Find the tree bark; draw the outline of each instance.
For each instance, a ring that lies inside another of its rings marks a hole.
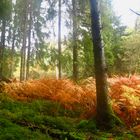
[[[73,15],[73,18],[72,16],[73,20],[73,80],[76,81],[78,80],[78,51],[77,48],[78,50],[77,45],[77,23],[76,12],[77,14],[76,9],[76,1],[74,0],[72,0],[73,12],[72,11]]]
[[[32,24],[32,1],[30,0],[29,14],[30,18],[29,20],[29,24],[28,37],[28,48],[27,57],[27,61],[26,68],[27,66],[26,71],[26,80],[30,79],[29,78],[30,66],[30,62],[31,48],[31,38]]]
[[[113,112],[109,103],[108,92],[107,75],[107,70],[105,62],[104,49],[104,47],[101,32],[101,26],[100,13],[98,5],[98,0],[90,0],[91,10],[91,18],[92,28],[91,26],[92,31],[94,55],[95,74],[96,84],[96,88],[97,104],[96,109],[97,113],[96,120],[97,118],[97,123],[98,127],[102,127],[107,128],[112,127],[114,123],[113,120],[115,120],[113,116]]]
[[[62,76],[62,70],[61,66],[62,68],[61,63],[61,0],[59,0],[59,4],[58,17],[58,75],[60,80]]]
[[[13,33],[12,44],[11,54],[11,58],[10,71],[10,78],[12,78],[13,74],[13,73],[14,69],[13,71],[14,67],[14,57],[15,43],[15,37],[16,39],[15,34],[15,29],[13,29]]]
[[[23,34],[23,41],[22,39],[23,43],[22,41],[21,55],[21,59],[20,74],[20,81],[26,80],[25,79],[25,74],[26,70],[25,72],[26,68],[25,69],[26,65],[26,45],[27,31],[27,1],[25,1],[24,9],[23,12],[24,10],[23,17],[23,26],[22,30]]]
[[[0,52],[0,78],[4,77],[3,76],[3,72],[4,62],[4,54],[5,44],[5,40],[6,26],[6,21],[4,18],[2,21],[2,28],[1,39]]]

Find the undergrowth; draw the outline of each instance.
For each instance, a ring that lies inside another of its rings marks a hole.
[[[115,130],[111,130],[107,132],[103,132],[99,130],[96,128],[96,124],[94,119],[89,120],[85,120],[79,119],[79,112],[75,112],[67,109],[57,102],[44,100],[36,100],[28,102],[23,102],[14,100],[2,92],[0,95],[0,139],[5,140],[60,140],[125,140],[123,139],[130,140],[136,140],[138,139],[132,132],[124,130],[120,130],[120,128],[117,128],[121,131]]]
[[[69,117],[73,117],[78,116],[81,118],[86,119],[91,119],[96,113],[96,94],[95,81],[93,78],[89,78],[77,84],[67,79],[55,80],[57,79],[42,79],[23,82],[8,83],[8,84],[4,83],[1,88],[5,94],[6,93],[9,96],[15,100],[26,102],[31,102],[35,100],[46,100],[52,102],[54,104],[47,102],[47,104],[43,107],[46,108],[46,113],[48,108],[50,108],[49,114],[59,115],[64,115]],[[109,85],[109,91],[110,91],[109,95],[111,99],[111,103],[113,108],[113,110],[120,119],[124,121],[126,125],[130,128],[135,126],[140,125],[140,78],[135,76],[134,76],[130,78],[124,78],[126,77],[108,79]],[[34,104],[37,104],[39,106],[40,102]],[[63,106],[63,109],[60,108]]]

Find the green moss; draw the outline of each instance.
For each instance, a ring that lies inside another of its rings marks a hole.
[[[28,140],[26,139],[33,140],[51,140],[51,138],[49,138],[49,136],[42,134],[40,133],[42,132],[37,131],[33,132],[30,130],[26,128],[20,126],[11,122],[11,121],[4,118],[0,118],[0,139],[7,140]]]
[[[104,130],[109,130],[117,126],[124,127],[125,125],[121,120],[120,118],[115,115],[111,107],[110,105],[107,111],[104,111],[104,115],[100,116],[96,116],[96,123],[99,129]]]
[[[97,130],[95,120],[81,120],[79,124],[78,123],[77,128],[83,131],[94,132]]]
[[[114,139],[117,140],[139,140],[139,138],[136,138],[134,135],[130,134],[123,134],[122,136],[118,136]]]
[[[137,140],[137,139],[134,135],[130,133],[126,133],[126,130],[122,130],[122,132],[116,130],[118,130],[116,126],[112,129],[109,131],[102,131],[98,129],[97,128],[96,123],[94,119],[90,120],[83,120],[77,119],[77,115],[75,115],[76,117],[75,119],[73,115],[77,113],[70,111],[68,112],[61,106],[58,103],[49,101],[42,100],[38,100],[31,102],[23,102],[15,101],[10,98],[6,95],[4,94],[0,94],[0,139],[9,140],[48,140],[52,139],[67,140],[83,140],[87,139],[98,140],[107,140],[108,138],[112,138],[118,140],[124,140],[122,139],[126,138],[129,140]]]

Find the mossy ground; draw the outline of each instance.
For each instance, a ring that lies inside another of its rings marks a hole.
[[[78,112],[69,111],[65,109],[59,104],[55,102],[48,101],[42,100],[37,100],[30,102],[22,102],[16,101],[5,95],[5,94],[1,93],[0,96],[0,140],[135,140],[140,139],[135,136],[129,131],[125,129],[126,130],[120,130],[120,128],[115,128],[109,131],[104,132],[97,129],[96,125],[94,120],[83,120],[79,119],[79,112],[77,111]]]

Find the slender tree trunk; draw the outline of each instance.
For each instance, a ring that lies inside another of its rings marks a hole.
[[[28,35],[28,52],[27,52],[27,63],[26,66],[27,68],[26,68],[26,80],[28,80],[29,79],[29,73],[30,73],[30,54],[31,54],[31,25],[30,25],[30,27],[29,27],[29,35]],[[31,24],[31,23],[30,23]]]
[[[23,38],[23,43],[21,51],[21,62],[20,75],[20,81],[26,80],[25,79],[25,67],[26,65],[25,64],[26,60],[25,62],[26,58],[26,39],[25,34]]]
[[[58,18],[58,58],[59,56],[58,61],[58,73],[59,79],[61,79],[62,73],[62,72],[61,68],[62,70],[61,65],[61,0],[59,0],[59,5]]]
[[[99,127],[103,127],[108,128],[106,127],[110,127],[114,124],[110,124],[113,123],[113,112],[109,103],[108,94],[107,77],[106,67],[105,62],[104,49],[103,42],[101,34],[101,29],[100,14],[98,4],[98,0],[90,0],[91,9],[92,33],[94,50],[95,71],[96,85],[97,105],[97,109],[96,107],[97,113],[97,123]]]
[[[23,26],[22,30],[23,34],[23,39],[21,53],[21,60],[20,75],[20,81],[26,80],[25,79],[25,74],[26,70],[25,72],[26,68],[26,45],[27,31],[27,1],[25,1],[25,4],[23,16]]]
[[[77,81],[78,77],[78,57],[77,59],[78,55],[78,51],[77,48],[78,50],[77,45],[77,25],[76,10],[76,0],[72,0],[73,12],[73,80],[76,81]]]
[[[30,79],[29,78],[30,66],[30,61],[31,47],[31,37],[32,23],[32,1],[30,1],[29,15],[30,16],[29,23],[28,37],[28,48],[27,57],[27,61],[26,68],[27,66],[26,71],[26,80]]]
[[[3,75],[4,59],[4,55],[5,45],[5,40],[6,26],[6,21],[4,18],[2,21],[2,28],[1,39],[0,52],[0,79],[2,79]]]
[[[15,30],[14,28],[13,33],[12,45],[11,54],[11,58],[10,71],[10,78],[12,78],[13,74],[14,69],[13,71],[14,67],[14,58],[15,44]]]

